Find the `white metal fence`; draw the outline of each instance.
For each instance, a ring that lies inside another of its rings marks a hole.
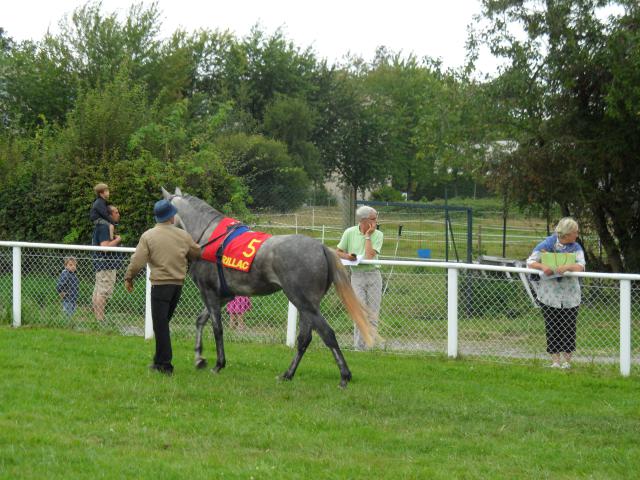
[[[544,322],[534,295],[536,271],[523,268],[440,262],[379,260],[381,266],[385,288],[380,315],[380,333],[385,341],[377,347],[394,352],[414,352],[474,356],[490,359],[526,362],[547,359]],[[143,274],[137,281],[135,292],[129,296],[123,288],[123,274],[133,249],[9,242],[0,242],[0,323],[19,325],[43,325],[84,330],[104,330],[133,335],[151,335],[149,300],[149,287]],[[629,375],[633,364],[640,364],[639,340],[631,336],[632,329],[636,332],[640,321],[640,275],[618,275],[587,272],[574,275],[581,278],[583,300],[578,314],[577,343],[574,361],[600,368],[619,368],[622,375]],[[293,343],[296,325],[288,323],[288,319],[295,318],[284,295],[280,292],[270,296],[253,298],[253,308],[245,314],[245,326],[243,330],[228,328],[228,315],[224,311],[225,337],[233,341],[283,343]],[[92,311],[92,294],[94,283],[93,257],[97,250],[109,250],[123,256],[113,297],[108,301],[105,319],[98,323]],[[196,318],[204,306],[195,285],[189,280],[185,284],[181,301],[172,321],[172,334],[192,337]],[[63,259],[69,256],[76,257],[80,288],[76,312],[70,316],[63,312],[56,284],[63,267]],[[334,329],[341,345],[348,350],[353,346],[353,325],[332,288],[321,304],[322,312]],[[205,347],[214,349],[213,342],[208,341]],[[317,339],[312,345],[322,345]]]

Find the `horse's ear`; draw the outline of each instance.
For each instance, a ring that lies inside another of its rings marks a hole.
[[[171,198],[171,194],[163,187],[161,187],[162,194],[164,199],[169,200]]]
[[[178,187],[175,188],[175,193],[173,193],[177,196],[183,196],[183,195],[180,188]]]

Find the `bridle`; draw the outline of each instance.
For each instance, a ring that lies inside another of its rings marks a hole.
[[[214,216],[205,226],[200,234],[195,241],[195,242],[199,244],[201,248],[202,249],[214,242],[226,234],[223,234],[201,245],[200,245],[200,241],[212,223],[223,215],[219,214]],[[167,200],[171,202],[173,198],[180,196],[181,195],[171,194]]]
[[[200,244],[200,242],[205,233],[213,222],[220,217],[220,215],[218,216],[214,216],[206,225],[200,235],[196,241],[196,243]],[[225,233],[211,240],[210,240],[204,244],[200,245],[201,249],[204,248],[210,244],[214,242],[226,234],[227,233]]]

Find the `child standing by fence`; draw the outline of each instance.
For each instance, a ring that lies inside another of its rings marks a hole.
[[[244,296],[236,296],[233,300],[227,303],[226,308],[230,318],[229,325],[231,329],[236,329],[239,331],[243,331],[247,328],[244,319],[244,314],[252,308],[251,298]]]
[[[62,311],[70,317],[74,314],[77,307],[77,302],[79,291],[79,279],[76,272],[77,264],[76,257],[70,256],[64,258],[64,268],[61,273],[56,286],[56,290],[62,299]]]

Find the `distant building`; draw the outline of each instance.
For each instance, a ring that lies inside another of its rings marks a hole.
[[[335,196],[339,205],[342,205],[344,202],[344,184],[341,182],[340,175],[335,172],[330,175],[330,177],[325,181],[324,186],[331,195]],[[364,198],[362,198],[362,192],[360,191],[357,192],[357,200],[372,200],[372,193],[375,189],[373,189],[366,189],[364,193]],[[392,182],[390,177],[385,183],[385,184],[390,186]]]

